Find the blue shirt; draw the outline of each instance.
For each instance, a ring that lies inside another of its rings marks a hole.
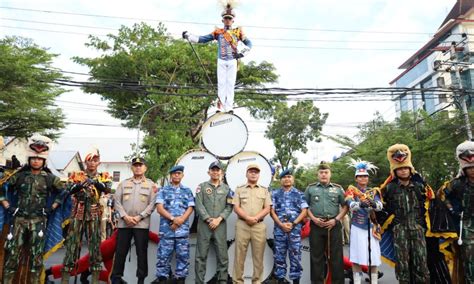
[[[304,197],[304,193],[293,187],[290,190],[286,191],[282,188],[277,189],[272,191],[272,199],[273,209],[280,220],[285,223],[290,221],[290,223],[294,222],[301,213],[303,209],[308,208],[308,205]],[[282,229],[275,225],[274,230],[277,231]]]
[[[189,188],[184,186],[180,184],[179,187],[174,187],[170,184],[165,186],[161,188],[157,195],[156,200],[156,204],[163,204],[164,208],[174,217],[182,216],[189,207],[194,207],[195,204],[194,199],[192,192]],[[170,238],[177,237],[188,237],[189,235],[190,224],[189,217],[175,232],[171,228],[172,222],[166,218],[162,217],[160,220],[160,226],[159,233],[160,237]]]

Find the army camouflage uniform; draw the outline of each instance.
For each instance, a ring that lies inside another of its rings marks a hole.
[[[274,251],[275,267],[275,277],[279,279],[285,278],[287,271],[287,265],[286,260],[288,255],[290,262],[290,270],[289,277],[292,281],[301,278],[302,271],[303,269],[301,265],[301,250],[302,246],[301,241],[301,230],[302,224],[300,223],[295,225],[289,233],[284,232],[280,227],[275,224],[274,229],[274,233],[275,247]],[[294,223],[303,210],[308,207],[307,203],[302,192],[292,186],[289,191],[286,191],[282,188],[272,191],[272,200],[273,208],[279,220],[284,223]]]
[[[454,179],[446,184],[443,190],[446,198],[444,201],[448,208],[452,208],[458,225],[458,232],[459,230],[460,213],[463,212],[462,244],[461,247],[461,259],[460,263],[462,263],[464,267],[464,273],[465,283],[474,283],[474,184],[471,184],[465,176],[463,176]]]
[[[171,270],[170,261],[174,251],[176,254],[176,265],[175,276],[179,279],[184,279],[188,276],[189,270],[189,255],[190,251],[189,236],[190,222],[189,218],[179,227],[174,232],[171,228],[172,222],[161,216],[159,232],[160,240],[157,252],[156,277],[160,279],[169,278]],[[182,185],[175,187],[168,185],[159,190],[156,199],[156,204],[163,204],[165,210],[169,212],[174,217],[182,216],[189,207],[195,207],[194,198],[192,192],[189,188]]]
[[[395,268],[396,275],[399,283],[427,283],[429,280],[429,271],[427,265],[427,256],[425,235],[426,231],[425,212],[424,204],[426,199],[425,186],[418,182],[412,181],[406,186],[402,185],[397,179],[387,185],[387,186],[382,192],[382,199],[384,203],[384,208],[387,214],[394,216],[391,226],[392,226],[395,255],[397,260]]]
[[[101,220],[100,194],[103,192],[107,194],[111,192],[112,183],[108,173],[98,173],[94,176],[87,173],[87,177],[92,180],[93,184],[86,188],[81,189],[76,193],[73,194],[73,205],[70,220],[70,225],[65,242],[66,253],[63,262],[64,266],[63,271],[63,283],[68,283],[68,275],[75,269],[75,263],[79,257],[78,252],[80,244],[80,240],[82,235],[87,238],[87,242],[89,247],[89,256],[90,269],[95,276],[102,270],[102,259],[99,247],[101,240],[100,222]],[[72,183],[75,174],[81,173],[73,173],[70,180],[71,182],[70,187],[71,193],[79,183]]]
[[[18,199],[17,206],[18,210],[14,217],[13,228],[13,238],[6,241],[5,249],[7,253],[7,259],[5,264],[4,277],[4,283],[12,283],[14,275],[18,269],[21,258],[21,247],[25,245],[32,247],[29,253],[31,256],[29,265],[30,269],[30,278],[33,283],[40,283],[40,274],[43,268],[43,256],[44,252],[47,217],[44,209],[49,208],[53,205],[47,203],[48,196],[53,193],[57,194],[54,203],[61,204],[62,200],[63,185],[58,177],[44,171],[36,175],[32,174],[28,169],[17,173],[8,180],[8,189],[11,189],[13,194],[17,194]],[[0,193],[0,201],[9,201],[11,206],[13,206],[11,202],[7,197],[6,192],[2,190]]]
[[[232,202],[233,194],[229,187],[225,184],[221,182],[218,186],[214,186],[209,180],[200,184],[196,190],[196,213],[198,214],[197,237],[197,243],[195,264],[196,276],[195,283],[205,283],[205,278],[207,258],[209,248],[211,241],[215,246],[217,261],[217,283],[227,283],[228,269],[227,227],[225,221],[232,211]],[[210,218],[217,218],[222,216],[223,220],[215,230],[211,230],[206,221]]]

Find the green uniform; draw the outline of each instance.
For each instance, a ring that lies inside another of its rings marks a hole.
[[[464,273],[465,283],[474,283],[474,184],[469,183],[467,177],[463,176],[452,180],[441,189],[444,191],[445,197],[444,202],[450,207],[452,207],[457,216],[455,218],[457,222],[461,220],[458,215],[463,212],[462,244],[461,247],[461,259],[460,263],[464,266]],[[459,232],[459,224],[457,223],[458,227]]]
[[[425,211],[424,206],[426,199],[426,191],[423,184],[413,181],[406,186],[396,181],[392,181],[382,192],[382,197],[384,204],[384,209],[389,216],[393,216],[392,226],[395,255],[397,259],[395,269],[396,275],[399,283],[428,283],[430,274],[427,265],[427,257],[425,233],[426,232]]]
[[[206,263],[210,243],[214,243],[217,259],[217,283],[227,283],[228,269],[227,227],[225,221],[232,211],[232,192],[226,184],[222,183],[216,187],[209,181],[200,184],[196,190],[195,208],[198,215],[197,236],[197,244],[195,266],[195,270],[196,276],[195,283],[205,283]],[[209,229],[207,219],[221,217],[224,219],[215,230]]]
[[[32,282],[39,283],[40,279],[40,273],[43,268],[43,259],[47,219],[44,210],[48,207],[47,200],[50,194],[57,193],[54,203],[62,204],[62,197],[63,185],[58,177],[44,171],[39,174],[33,174],[28,169],[17,173],[8,180],[9,186],[17,196],[18,200],[17,205],[18,210],[14,217],[12,239],[6,241],[5,247],[7,254],[7,259],[5,265],[4,283],[10,283],[13,279],[14,275],[18,269],[21,258],[21,247],[25,245],[30,248],[29,254],[31,255],[29,264]],[[0,201],[7,200],[6,193],[0,190]],[[11,204],[12,201],[8,200]]]
[[[332,283],[339,284],[344,283],[343,254],[342,234],[341,233],[342,228],[340,222],[336,221],[336,225],[330,230],[318,226],[311,221],[310,240],[310,247],[311,281],[315,283],[324,283],[324,256],[325,252],[329,251],[329,263],[332,274]],[[339,185],[331,183],[325,185],[318,182],[313,184],[309,185],[304,194],[310,210],[315,217],[327,220],[335,218],[340,213],[340,207],[345,205],[344,192],[343,188]]]
[[[75,267],[75,263],[79,257],[78,255],[81,236],[85,237],[89,247],[89,256],[90,269],[93,274],[93,284],[102,268],[102,259],[99,247],[101,239],[100,222],[101,217],[100,196],[101,192],[110,193],[112,183],[109,177],[108,173],[98,173],[94,176],[88,175],[88,178],[92,180],[93,184],[87,188],[83,188],[77,192],[73,194],[73,206],[70,221],[70,226],[65,241],[66,253],[63,262],[64,263],[62,282],[68,284],[69,274]],[[82,171],[71,175],[70,180],[71,184],[70,189],[74,192],[74,187],[78,186],[78,182],[74,180],[76,176],[80,176],[84,174]]]

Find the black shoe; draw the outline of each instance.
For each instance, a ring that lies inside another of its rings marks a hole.
[[[277,279],[277,284],[285,284],[286,283],[285,279],[277,278],[276,281]]]
[[[222,111],[220,110],[216,110],[216,113],[220,113]]]
[[[227,112],[230,114],[234,114],[234,112],[235,111],[231,110]]]
[[[163,277],[159,277],[157,278],[150,283],[152,284],[165,284],[167,282],[167,278]]]
[[[176,280],[176,284],[185,284],[185,278],[177,278]]]
[[[291,280],[293,281],[293,284],[299,284],[300,283],[300,279],[298,278],[299,279],[295,279]]]
[[[138,278],[138,280],[137,284],[144,284],[144,278]]]
[[[111,283],[114,284],[127,284],[127,282],[120,277],[115,277],[111,279]]]

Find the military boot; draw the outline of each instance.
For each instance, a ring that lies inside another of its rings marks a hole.
[[[69,284],[70,275],[69,272],[65,271],[64,271],[61,273],[62,277],[61,284]]]
[[[298,277],[297,279],[293,279],[293,284],[299,284],[300,283],[300,279]]]
[[[177,278],[176,280],[176,284],[185,284],[185,278]]]
[[[94,284],[99,284],[99,275],[100,271],[92,271],[91,275],[92,273],[91,283]]]
[[[40,284],[41,280],[40,282],[41,271],[34,271],[36,272],[31,272],[29,273],[30,283],[33,284]]]

